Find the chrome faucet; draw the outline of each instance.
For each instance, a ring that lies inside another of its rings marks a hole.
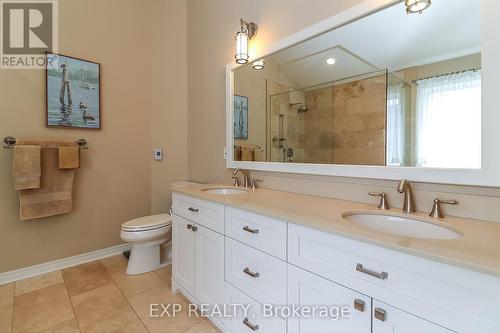
[[[235,186],[239,186],[239,183],[236,178],[239,171],[242,175],[243,177],[243,187],[247,188],[248,186],[249,188],[249,177],[246,171],[242,169],[238,168],[233,171],[233,175],[235,179]]]
[[[405,179],[402,179],[398,185],[397,190],[400,193],[404,193],[404,197],[403,210],[406,213],[414,213],[416,210],[413,197],[411,186],[409,181]]]

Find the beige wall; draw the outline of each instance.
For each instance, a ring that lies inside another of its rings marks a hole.
[[[0,136],[63,138],[87,138],[90,149],[82,153],[82,167],[77,171],[74,193],[74,210],[73,214],[20,222],[17,216],[17,198],[11,177],[12,151],[0,151],[0,272],[100,249],[121,243],[119,235],[120,227],[124,221],[156,211],[168,210],[169,191],[166,189],[169,181],[186,177],[186,64],[185,60],[186,49],[181,42],[184,38],[186,21],[184,0],[167,1],[105,0],[59,1],[60,53],[91,60],[101,64],[102,84],[101,88],[103,129],[99,131],[70,129],[45,129],[44,124],[45,100],[44,71],[26,70],[0,70]],[[166,148],[166,160],[152,165],[152,146]]]
[[[188,73],[189,101],[188,106],[189,132],[189,151],[188,162],[190,179],[205,182],[228,181],[229,171],[225,169],[225,162],[223,158],[223,149],[225,145],[225,79],[224,72],[225,64],[233,61],[234,45],[234,33],[238,30],[239,17],[256,22],[259,26],[259,32],[255,43],[258,49],[361,2],[361,0],[317,0],[313,1],[291,0],[284,5],[283,1],[277,0],[242,1],[228,0],[207,1],[202,0],[188,0]],[[368,190],[386,190],[393,206],[401,206],[403,197],[395,192],[396,183],[391,181],[355,179],[259,172],[259,177],[264,178],[263,186],[285,190],[289,190],[366,202],[376,202],[367,196]],[[419,210],[430,210],[434,196],[460,200],[460,205],[446,208],[449,213],[459,216],[476,217],[500,222],[498,211],[500,204],[500,190],[473,187],[430,184],[415,184],[414,187]]]
[[[151,62],[147,64],[152,67],[152,103],[151,126],[152,145],[149,152],[151,157],[153,148],[162,148],[164,152],[164,160],[160,162],[151,159],[151,205],[152,213],[161,213],[169,210],[171,199],[170,183],[177,180],[183,180],[187,178],[187,50],[187,0],[153,0],[152,12],[149,19],[152,24],[152,33],[153,51],[151,57]]]
[[[258,0],[254,1],[230,0],[207,1],[203,0],[188,0],[188,89],[189,93],[188,112],[189,153],[188,164],[190,179],[207,182],[225,179],[227,173],[223,156],[223,151],[225,144],[225,65],[234,60],[234,36],[239,26],[240,17],[259,24],[259,32],[252,46],[257,49],[326,18],[363,0],[316,0],[312,1],[296,0]]]

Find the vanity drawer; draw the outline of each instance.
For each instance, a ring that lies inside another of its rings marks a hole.
[[[177,193],[173,193],[172,200],[172,207],[174,214],[178,215],[220,233],[224,233],[224,206],[220,204],[200,199]]]
[[[225,276],[226,280],[258,301],[264,304],[286,304],[287,294],[287,266],[286,262],[280,260],[274,257],[227,237],[225,237]]]
[[[380,300],[420,317],[460,332],[493,332],[492,327],[498,327],[500,303],[500,280],[492,277],[406,254],[304,227],[289,224],[289,262],[359,292]]]
[[[287,223],[285,222],[244,211],[226,206],[225,217],[225,234],[246,244],[284,260],[286,260]]]
[[[263,306],[232,286],[228,283],[226,283],[226,304],[232,304],[248,306],[248,311],[246,312],[239,306],[235,314],[235,315],[223,322],[230,328],[232,333],[249,333],[253,332],[266,333],[287,333],[287,323],[284,319],[275,316],[267,318],[263,316]]]

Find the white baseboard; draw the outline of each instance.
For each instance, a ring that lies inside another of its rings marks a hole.
[[[53,261],[40,264],[19,269],[2,273],[0,273],[0,285],[21,280],[35,276],[55,271],[69,267],[101,259],[107,257],[122,253],[124,251],[131,249],[131,244],[121,244],[119,245],[74,256],[60,259]]]

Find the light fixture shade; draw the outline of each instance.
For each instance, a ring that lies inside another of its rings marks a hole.
[[[237,33],[235,38],[236,40],[236,56],[235,54],[236,63],[241,64],[245,64],[247,63],[249,58],[248,51],[248,39],[249,41],[248,35],[246,31],[242,29],[242,30]]]
[[[265,66],[265,63],[263,59],[262,59],[255,61],[252,65],[253,69],[258,70],[263,70]]]
[[[405,3],[406,7],[406,11],[408,14],[415,13],[422,13],[422,11],[426,9],[432,4],[431,0],[406,0]]]

